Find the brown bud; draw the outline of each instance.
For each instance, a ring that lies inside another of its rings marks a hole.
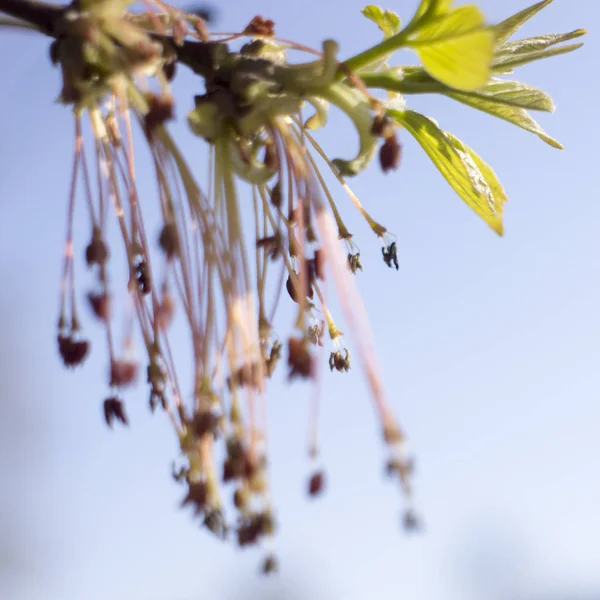
[[[390,170],[394,170],[398,168],[401,156],[401,147],[395,135],[386,138],[384,144],[381,146],[379,156],[381,168],[385,173]]]
[[[245,33],[250,34],[265,36],[275,36],[274,24],[275,25],[273,21],[269,19],[265,19],[260,16],[255,16],[251,21],[245,29]]]
[[[110,296],[104,292],[98,293],[90,292],[88,295],[88,301],[96,317],[101,320],[107,322],[110,317]]]
[[[138,365],[137,361],[121,359],[122,360],[115,360],[111,361],[110,374],[110,385],[117,387],[131,385],[136,379],[138,371]]]
[[[103,404],[103,408],[105,420],[108,426],[112,428],[113,420],[115,419],[128,426],[128,420],[124,408],[123,402],[117,397],[108,397]]]
[[[299,298],[300,296],[299,291],[293,281],[290,274],[286,282],[286,288],[288,293],[290,297],[294,302],[299,303]],[[295,276],[298,276],[297,272]]]
[[[168,259],[171,260],[179,251],[179,241],[177,227],[175,222],[169,222],[164,225],[159,237],[159,244],[161,248],[165,253]]]
[[[59,347],[59,352],[65,366],[72,368],[76,367],[84,361],[89,351],[89,342],[85,340],[74,340],[71,335],[59,335],[57,339]]]
[[[325,481],[325,476],[323,471],[317,471],[310,477],[309,482],[308,491],[310,496],[316,496],[322,493],[324,487]]]
[[[108,259],[109,253],[107,246],[103,240],[100,230],[95,228],[90,242],[86,248],[85,254],[87,266],[91,266],[95,264],[100,265],[105,264]]]
[[[277,208],[281,208],[282,200],[281,186],[278,180],[273,187],[271,191],[270,198],[272,205]]]

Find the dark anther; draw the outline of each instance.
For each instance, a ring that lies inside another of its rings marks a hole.
[[[362,271],[363,270],[360,257],[360,253],[352,254],[348,253],[347,259],[348,261],[348,265],[352,273],[356,274],[358,270]]]
[[[288,356],[289,378],[292,379],[297,376],[304,378],[310,378],[314,376],[313,359],[308,348],[307,340],[303,338],[290,338],[288,342]]]
[[[169,222],[164,225],[161,231],[159,238],[159,244],[169,260],[173,258],[179,252],[179,242],[177,228],[176,224],[173,222]]]
[[[134,270],[135,278],[138,284],[139,290],[145,295],[149,294],[152,290],[152,282],[149,271],[148,265],[145,259],[139,256],[134,263]]]
[[[88,300],[92,310],[97,318],[106,322],[110,319],[110,296],[104,292],[98,293],[90,292],[88,295]]]
[[[85,340],[74,340],[71,334],[69,335],[59,335],[58,338],[59,352],[65,366],[72,368],[76,367],[84,361],[89,351],[89,342]]]
[[[401,156],[401,147],[397,140],[395,135],[386,138],[384,144],[381,146],[379,156],[381,168],[384,172],[397,169],[399,165]]]
[[[121,359],[123,360],[112,360],[110,368],[110,385],[116,387],[125,386],[133,383],[137,377],[138,367],[138,363],[134,361]]]
[[[323,471],[320,471],[313,473],[309,480],[308,492],[310,496],[317,496],[323,491],[325,482],[325,476]]]
[[[119,421],[124,425],[128,425],[128,420],[124,408],[123,402],[117,397],[111,397],[104,399],[103,408],[105,420],[108,426],[111,427],[115,419]]]
[[[332,371],[335,369],[339,372],[345,372],[349,371],[350,367],[350,359],[349,352],[346,348],[344,357],[341,351],[332,352],[330,356],[329,361],[330,370]]]
[[[399,265],[397,257],[397,249],[396,244],[397,243],[393,242],[383,249],[382,247],[382,251],[383,259],[387,266],[391,268],[394,266],[398,271]]]
[[[108,249],[104,241],[103,241],[101,232],[98,228],[94,228],[91,241],[86,248],[85,254],[87,266],[91,266],[95,264],[102,265],[106,263],[109,255]]]

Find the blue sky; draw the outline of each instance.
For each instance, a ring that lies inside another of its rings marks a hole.
[[[396,489],[382,477],[383,453],[371,403],[359,369],[322,378],[322,449],[329,480],[328,492],[317,502],[307,502],[304,493],[309,466],[305,456],[309,389],[301,385],[289,388],[277,377],[270,394],[270,439],[274,493],[281,528],[275,544],[284,573],[269,582],[255,576],[261,552],[241,552],[212,541],[178,505],[182,490],[168,476],[176,445],[166,419],[146,413],[146,386],[126,396],[133,428],[109,431],[101,421],[100,404],[106,392],[104,352],[95,352],[84,368],[73,373],[62,370],[55,348],[57,293],[72,148],[70,111],[54,103],[60,78],[47,61],[47,41],[3,31],[0,40],[0,268],[2,275],[0,397],[0,538],[11,543],[9,555],[0,554],[0,595],[11,599],[68,600],[180,600],[256,598],[313,598],[442,600],[600,598],[600,435],[600,311],[600,209],[597,201],[598,139],[597,99],[600,89],[592,73],[599,50],[594,28],[600,16],[600,3],[593,0],[557,0],[524,29],[524,35],[589,28],[586,45],[579,53],[526,67],[516,76],[553,94],[558,110],[539,120],[567,149],[556,152],[528,133],[444,100],[410,98],[410,106],[434,117],[494,166],[509,196],[504,239],[497,238],[448,187],[414,141],[404,135],[401,170],[384,176],[375,166],[351,184],[369,210],[398,236],[400,272],[388,270],[380,259],[380,247],[357,217],[348,220],[362,251],[364,271],[357,279],[370,313],[388,393],[417,457],[416,504],[427,525],[422,536],[408,537],[399,528],[401,500]],[[312,45],[334,36],[346,56],[377,40],[378,31],[361,17],[359,1],[247,2],[240,0],[220,7],[218,30],[238,30],[257,13],[275,20],[280,35]],[[498,21],[525,6],[525,0],[479,1],[490,21]],[[322,137],[330,154],[344,156],[355,141],[334,125],[334,132]],[[184,112],[197,88],[185,75],[177,82]],[[416,0],[385,5],[409,19]],[[184,147],[191,157],[199,142],[186,140]]]

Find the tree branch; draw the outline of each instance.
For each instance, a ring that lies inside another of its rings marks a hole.
[[[54,36],[54,26],[56,22],[63,14],[67,7],[64,5],[58,5],[41,2],[34,0],[0,0],[0,12],[35,26],[41,32],[50,36]]]

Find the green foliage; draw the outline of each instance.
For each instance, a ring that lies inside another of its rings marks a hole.
[[[400,20],[398,15],[391,11],[382,9],[375,5],[368,5],[361,11],[364,16],[375,23],[384,34],[384,38],[386,39],[398,33],[400,29]]]
[[[324,297],[322,279],[333,279],[346,320],[358,341],[356,356],[365,371],[388,456],[387,469],[410,499],[412,462],[404,446],[404,435],[385,398],[363,305],[352,277],[363,269],[359,250],[318,164],[331,172],[382,244],[382,258],[387,267],[399,269],[395,237],[368,213],[345,180],[365,170],[377,155],[384,173],[400,167],[404,132],[413,137],[455,192],[496,234],[503,234],[503,210],[507,197],[494,171],[473,150],[430,118],[406,106],[406,96],[437,94],[512,123],[559,149],[563,146],[544,132],[529,112],[553,112],[550,95],[526,83],[499,78],[525,64],[578,49],[583,30],[510,41],[520,27],[551,2],[545,0],[495,25],[488,24],[477,5],[453,6],[452,0],[423,0],[406,26],[394,12],[370,4],[361,13],[381,29],[383,41],[341,62],[337,42],[325,39],[320,50],[277,37],[272,20],[256,17],[235,35],[210,34],[201,18],[160,2],[145,3],[143,12],[130,12],[130,0],[82,0],[64,8],[34,0],[0,0],[0,10],[18,20],[0,20],[0,25],[27,26],[53,38],[49,54],[62,78],[61,101],[72,109],[75,123],[75,144],[57,338],[63,364],[72,368],[82,363],[91,347],[82,336],[73,266],[76,202],[82,194],[92,230],[84,257],[96,275],[98,292],[87,295],[92,309],[107,334],[111,396],[104,401],[105,421],[128,423],[119,393],[136,379],[139,364],[132,356],[133,340],[129,331],[121,348],[116,346],[110,309],[113,284],[109,249],[104,230],[109,205],[113,205],[130,274],[122,288],[133,300],[145,351],[150,409],[160,406],[167,412],[180,444],[181,462],[173,477],[188,487],[185,501],[211,533],[245,547],[273,534],[275,524],[268,486],[267,434],[258,403],[284,351],[289,378],[314,379],[319,347],[330,341],[329,370],[345,374],[351,367],[350,353]],[[168,123],[178,111],[170,83],[179,63],[189,67],[200,82],[187,123],[193,133],[210,146],[205,194],[169,132]],[[161,224],[158,248],[148,236],[144,217],[150,199],[138,197],[133,132],[136,122],[147,145],[158,190]],[[358,137],[358,152],[348,159],[330,159],[313,134],[326,125],[330,105],[341,111]],[[181,389],[168,338],[176,304],[189,331],[193,394]],[[255,231],[248,244],[244,225],[239,187],[250,187]],[[283,331],[276,318],[280,294],[285,290],[298,309]],[[399,49],[413,50],[421,64],[414,66],[389,66]],[[316,471],[309,480],[308,493],[315,496],[323,488],[324,472]],[[288,61],[288,49],[311,54],[308,61],[295,65]],[[316,409],[309,444],[312,458],[318,455]],[[225,484],[235,482],[234,509],[223,501]],[[418,522],[409,505],[402,521],[412,530]],[[306,120],[302,108],[308,103],[315,111]],[[265,569],[274,567],[269,556]]]
[[[468,5],[456,8],[429,20],[422,19],[421,23],[414,33],[409,36],[406,45],[416,51],[426,71],[434,78],[452,88],[464,90],[474,90],[484,85],[490,74],[490,66],[494,48],[494,39],[492,31],[485,26],[483,14],[477,7]]]
[[[498,234],[503,234],[502,215],[503,204],[506,200],[505,194],[493,170],[486,164],[469,148],[452,135],[440,129],[433,119],[410,110],[402,111],[391,110],[387,113],[414,137],[446,180],[468,205],[473,210]]]
[[[398,46],[415,49],[423,66],[387,67],[359,72],[362,82],[369,88],[382,89],[397,95],[439,94],[506,121],[534,134],[554,148],[562,149],[562,145],[546,133],[528,111],[554,112],[554,104],[548,94],[526,83],[498,78],[525,64],[578,49],[582,44],[561,45],[585,34],[585,30],[579,29],[567,33],[538,36],[515,41],[510,39],[525,23],[553,1],[545,0],[525,9],[494,26],[486,26],[479,10],[474,6],[451,7],[452,3],[444,0],[423,0],[410,24],[395,36]],[[388,110],[388,115],[401,124],[414,136],[438,169],[462,199],[498,233],[502,234],[502,205],[505,195],[494,173],[473,151],[451,135],[439,129],[434,121],[412,111]]]

